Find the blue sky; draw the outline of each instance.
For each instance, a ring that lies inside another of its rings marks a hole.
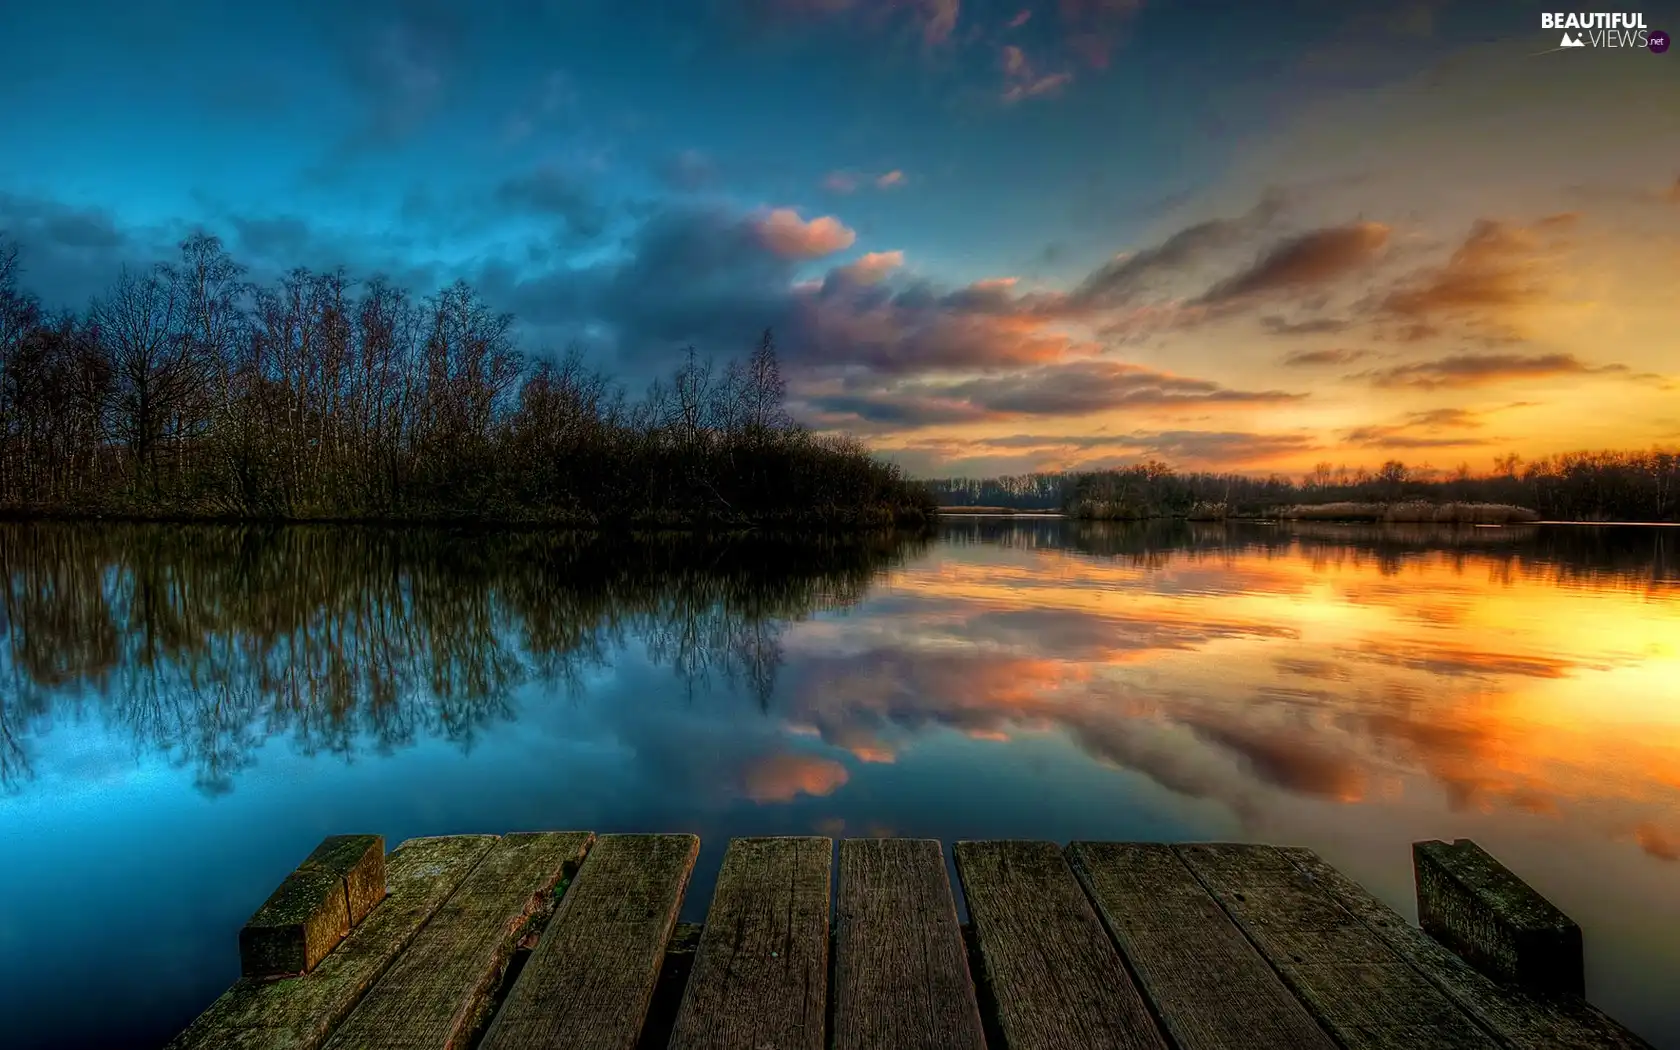
[[[693,342],[712,355],[739,353],[766,324],[779,331],[800,416],[819,427],[854,431],[919,472],[990,472],[1165,457],[1180,464],[1294,469],[1324,457],[1364,463],[1427,447],[1442,462],[1586,445],[1644,445],[1680,437],[1665,361],[1676,312],[1652,296],[1675,269],[1680,163],[1662,144],[1680,134],[1680,55],[1614,48],[1552,55],[1534,5],[1428,0],[1353,5],[1314,0],[1266,5],[1165,0],[726,0],[628,5],[595,0],[253,4],[71,2],[9,6],[0,69],[7,132],[0,156],[0,228],[21,244],[27,284],[54,305],[81,306],[123,266],[164,258],[187,231],[209,228],[259,277],[297,265],[386,272],[421,294],[461,276],[516,316],[533,353],[577,341],[634,387]],[[1241,299],[1210,312],[1205,292],[1298,240],[1296,269],[1234,285]],[[982,393],[1038,390],[1040,411],[1005,410]],[[1375,412],[1397,445],[1348,440]],[[1615,428],[1590,422],[1592,404],[1629,405]]]

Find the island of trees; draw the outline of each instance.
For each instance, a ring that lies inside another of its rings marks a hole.
[[[1078,518],[1124,520],[1172,517],[1196,519],[1267,518],[1496,524],[1532,520],[1667,522],[1680,521],[1680,455],[1670,450],[1573,452],[1524,463],[1515,453],[1496,458],[1493,471],[1478,475],[1466,464],[1450,472],[1411,467],[1394,459],[1374,471],[1322,464],[1299,480],[1278,474],[1262,477],[1230,473],[1180,473],[1159,462],[1100,472],[1041,473],[979,480],[958,478],[929,481],[927,486],[940,506],[1061,511]]]
[[[894,525],[926,520],[935,508],[927,490],[850,439],[811,434],[788,419],[775,347],[768,331],[747,359],[717,367],[690,349],[679,368],[635,400],[572,353],[559,360],[521,354],[514,342],[512,317],[494,312],[463,282],[421,300],[380,277],[358,283],[343,273],[297,269],[268,284],[254,283],[214,236],[196,235],[182,242],[178,261],[124,274],[83,312],[52,315],[20,288],[17,248],[0,240],[0,512],[21,515],[201,519],[538,522],[587,526]]]

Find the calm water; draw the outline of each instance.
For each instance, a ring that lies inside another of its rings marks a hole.
[[[8,1048],[158,1045],[236,977],[239,924],[324,833],[371,830],[388,837],[521,829],[700,832],[706,844],[686,912],[701,916],[727,837],[748,834],[1255,840],[1309,845],[1411,916],[1410,842],[1429,837],[1473,836],[1576,918],[1586,933],[1589,995],[1663,1048],[1680,1041],[1680,530],[1587,528],[1096,527],[1056,521],[964,520],[928,540],[631,544],[512,534],[82,526],[0,526],[5,605],[0,663],[0,1010]]]

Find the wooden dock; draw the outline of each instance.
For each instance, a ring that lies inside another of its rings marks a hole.
[[[516,1050],[982,1050],[1363,1050],[1367,1048],[1651,1048],[1580,996],[1580,929],[1473,843],[1419,843],[1414,851],[1424,932],[1306,849],[1259,845],[1004,841],[958,841],[952,851],[971,922],[960,924],[941,844],[928,839],[850,839],[835,843],[819,836],[731,840],[703,926],[677,922],[700,842],[693,835],[602,835],[562,832],[418,838],[386,855],[379,836],[333,836],[291,873],[240,933],[243,977],[170,1044],[172,1050]]]

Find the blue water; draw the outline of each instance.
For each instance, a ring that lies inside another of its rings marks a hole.
[[[518,534],[41,525],[0,527],[7,588],[0,660],[0,1009],[7,1048],[155,1045],[168,1040],[237,976],[237,928],[324,834],[415,835],[545,829],[697,832],[705,844],[684,912],[700,919],[729,836],[779,834],[1273,841],[1310,846],[1411,915],[1410,842],[1473,836],[1577,919],[1587,934],[1590,997],[1662,1047],[1680,1044],[1680,665],[1680,592],[1673,534],[1649,530],[1481,530],[1091,526],[1053,520],[949,523],[936,538],[815,543],[760,537],[729,542],[601,540]]]

